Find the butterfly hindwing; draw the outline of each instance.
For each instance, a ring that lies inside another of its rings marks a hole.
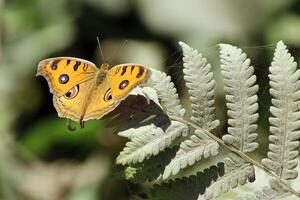
[[[86,60],[70,57],[58,57],[54,58],[51,58],[41,61],[38,66],[37,75],[41,75],[46,78],[50,89],[50,92],[57,96],[61,96],[65,94],[69,90],[80,83],[84,82],[92,78],[96,75],[97,70],[99,70],[94,64]]]
[[[82,116],[83,117],[91,97],[92,90],[92,86],[94,83],[94,79],[93,79],[86,81],[79,84],[73,87],[76,93],[70,98],[69,98],[65,95],[58,97],[60,96],[53,95],[53,104],[56,109],[57,112],[59,117],[68,118],[78,122],[82,120]]]
[[[89,100],[90,100],[86,110],[84,114],[83,120],[86,121],[92,119],[99,119],[103,117],[106,114],[113,110],[120,102],[120,100],[112,97],[111,92],[111,88],[106,79],[100,84],[95,84]]]

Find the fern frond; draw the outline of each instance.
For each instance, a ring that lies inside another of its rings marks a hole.
[[[219,196],[223,193],[227,192],[230,188],[235,188],[239,185],[243,185],[248,181],[253,182],[255,179],[255,170],[252,164],[246,162],[238,156],[234,154],[229,154],[229,156],[224,160],[225,164],[225,173],[224,175],[220,177],[208,187],[203,195],[199,195],[198,200],[208,200]]]
[[[153,125],[146,126],[140,127],[136,129],[129,129],[128,132],[122,132],[122,135],[133,138],[128,142],[122,151],[117,158],[116,163],[124,165],[129,164],[133,164],[138,162],[142,162],[143,160],[148,158],[153,155],[157,155],[158,153],[162,151],[166,148],[170,146],[175,139],[180,136],[188,136],[188,127],[184,124],[176,121],[172,121],[170,126],[167,128],[165,132],[160,128]]]
[[[184,77],[190,96],[191,105],[192,109],[192,115],[191,120],[196,123],[201,127],[209,131],[215,128],[219,125],[219,121],[215,119],[215,114],[214,116],[215,109],[214,105],[215,101],[214,98],[214,94],[215,82],[213,78],[213,74],[211,71],[211,66],[207,63],[206,59],[202,57],[202,54],[198,52],[183,42],[179,42],[179,44],[182,48],[184,57],[183,56],[184,66],[183,73],[184,71]]]
[[[172,175],[176,175],[180,170],[192,165],[204,158],[207,158],[211,156],[215,156],[218,154],[219,144],[215,141],[209,138],[204,134],[202,134],[200,130],[196,130],[194,135],[193,135],[188,139],[184,141],[180,144],[180,147],[176,154],[176,155],[166,167],[163,174],[162,178],[165,179]]]
[[[148,194],[150,200],[197,200],[199,194],[203,194],[208,185],[209,185],[219,177],[224,175],[224,163],[219,162],[217,165],[213,165],[206,169],[201,172],[197,172],[197,175],[192,175],[187,177],[179,178],[158,184],[154,185],[153,189],[152,189],[150,194]]]
[[[270,142],[269,147],[268,157],[262,160],[263,165],[276,173],[281,178],[286,179],[293,179],[297,177],[299,173],[295,169],[298,164],[296,159],[299,153],[298,153],[300,133],[299,129],[300,127],[300,112],[299,108],[300,100],[300,80],[299,82],[300,72],[297,68],[297,65],[293,58],[282,41],[279,41],[277,45],[274,55],[273,61],[270,67],[270,93],[272,96],[270,111],[272,115],[269,119],[271,125],[270,130],[271,135],[269,137]]]
[[[174,116],[183,117],[185,110],[180,103],[176,88],[175,88],[173,83],[171,81],[171,77],[166,75],[166,74],[157,70],[152,69],[152,74],[146,85],[148,85],[155,89],[162,106],[167,114],[170,116]]]
[[[116,133],[120,136],[125,137],[129,139],[131,139],[139,135],[144,135],[152,131],[153,130],[154,132],[158,131],[162,130],[161,129],[157,127],[153,124],[149,124],[151,125],[144,126],[137,128],[131,128],[124,131],[123,131]]]
[[[145,97],[147,100],[148,104],[150,104],[150,100],[151,100],[156,103],[156,104],[160,106],[160,105],[157,93],[156,92],[153,88],[149,87],[143,87],[137,86],[137,87],[133,89],[130,93],[130,95],[139,95]]]
[[[131,181],[135,183],[143,183],[147,181],[151,182],[152,181],[161,181],[161,175],[164,171],[166,165],[167,166],[175,155],[179,148],[178,146],[175,146],[171,148],[166,148],[162,153],[161,151],[158,155],[152,156],[146,160],[141,163],[139,163],[126,167],[125,174],[126,179]]]
[[[249,193],[241,195],[238,196],[238,200],[295,200],[300,199],[288,191],[283,188],[277,181],[273,179],[273,180],[270,181],[270,186],[268,186],[264,187],[261,191],[257,191],[253,193]]]
[[[258,118],[258,99],[257,95],[258,87],[256,83],[256,77],[254,74],[254,70],[253,66],[250,66],[250,59],[246,59],[246,54],[242,52],[242,50],[227,44],[220,44],[220,50],[221,66],[225,88],[226,98],[228,111],[227,112],[229,118],[228,121],[229,126],[228,131],[229,134],[223,136],[224,142],[231,145],[244,152],[252,152],[258,148],[258,143],[255,141],[257,137],[256,131],[257,127],[256,122]]]

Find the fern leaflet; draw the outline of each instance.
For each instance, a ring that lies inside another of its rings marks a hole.
[[[277,45],[274,55],[273,61],[269,69],[270,71],[270,93],[272,96],[272,105],[270,109],[272,115],[269,119],[271,125],[270,128],[271,135],[269,137],[270,142],[269,147],[268,158],[262,159],[262,164],[277,174],[280,178],[287,179],[293,179],[297,177],[299,173],[295,169],[298,164],[296,159],[299,153],[298,153],[300,133],[299,129],[300,127],[300,112],[299,108],[300,100],[300,72],[297,68],[297,65],[293,58],[282,41],[279,41]]]
[[[206,169],[201,172],[197,172],[197,174],[186,177],[178,178],[160,184],[156,184],[148,195],[150,200],[197,200],[199,194],[204,194],[206,188],[209,185],[219,177],[224,175],[224,163],[221,162],[216,165],[213,165]]]
[[[182,48],[183,52],[184,69],[183,70],[184,74],[184,78],[186,82],[186,85],[189,91],[192,110],[192,115],[191,120],[203,128],[209,131],[215,128],[219,125],[219,121],[215,119],[214,113],[215,109],[214,104],[214,92],[215,82],[213,78],[213,74],[211,71],[211,66],[207,63],[206,59],[202,57],[202,55],[192,48],[183,42],[179,42],[179,44]]]
[[[220,49],[221,67],[224,80],[226,96],[226,104],[228,109],[227,113],[229,117],[228,122],[229,125],[228,130],[228,134],[223,136],[224,142],[233,146],[243,152],[252,152],[258,148],[258,143],[255,141],[257,137],[256,131],[257,127],[256,122],[258,118],[258,104],[257,102],[258,98],[256,94],[258,90],[258,86],[256,83],[256,77],[254,74],[254,68],[250,64],[250,59],[246,59],[246,54],[242,52],[242,50],[227,44],[220,44]]]
[[[143,160],[148,158],[153,155],[157,155],[158,153],[162,151],[166,148],[170,146],[175,139],[180,136],[188,136],[188,129],[187,125],[180,123],[181,122],[172,121],[170,126],[166,130],[165,132],[160,128],[152,124],[147,126],[140,127],[136,129],[130,129],[126,132],[122,132],[122,136],[123,135],[127,137],[132,137],[131,141],[128,142],[122,151],[117,158],[117,163],[124,165],[129,164],[133,164],[138,162],[142,162]]]
[[[147,83],[147,84],[155,90],[157,94],[161,104],[164,109],[165,112],[170,116],[174,116],[183,117],[185,110],[180,103],[177,92],[176,88],[174,86],[173,82],[171,82],[171,77],[166,75],[166,74],[161,72],[157,70],[152,69],[152,73],[151,77]]]
[[[176,175],[180,170],[192,165],[204,158],[207,158],[211,156],[216,156],[218,153],[219,144],[215,141],[209,138],[199,130],[196,130],[194,135],[193,135],[188,139],[184,141],[180,144],[180,148],[177,152],[176,155],[171,161],[165,168],[162,179],[165,179],[172,175]]]
[[[224,160],[225,164],[225,172],[224,176],[220,177],[208,187],[203,195],[199,195],[198,200],[208,200],[219,196],[223,193],[227,192],[230,188],[235,188],[239,185],[243,185],[248,181],[253,182],[255,179],[255,172],[254,168],[252,164],[246,162],[238,156],[234,154],[229,154],[229,156]]]
[[[243,195],[239,195],[238,198],[238,200],[296,200],[300,199],[288,191],[283,188],[280,184],[280,183],[273,179],[273,180],[270,181],[270,187],[267,186],[262,189],[261,191],[257,191],[254,193],[248,193]]]

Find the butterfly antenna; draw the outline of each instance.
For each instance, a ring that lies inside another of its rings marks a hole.
[[[105,58],[104,60],[104,56],[101,46],[100,41],[98,36],[96,37],[97,39],[98,45],[100,52],[101,58],[104,63],[106,63]]]
[[[118,53],[123,49],[128,41],[129,40],[125,40],[122,44],[120,48],[116,50],[108,60],[109,63],[117,54]]]

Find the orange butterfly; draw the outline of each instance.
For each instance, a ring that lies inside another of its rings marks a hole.
[[[103,64],[98,68],[91,62],[82,59],[70,57],[57,57],[55,58],[51,58],[41,61],[38,66],[37,75],[41,75],[46,78],[51,92],[53,95],[53,103],[59,115],[57,116],[71,119],[80,123],[82,128],[84,125],[84,121],[91,119],[98,119],[111,111],[118,106],[121,101],[127,97],[130,91],[138,85],[143,83],[148,79],[151,74],[151,71],[145,67],[139,64],[121,64],[110,68],[108,64]]]

